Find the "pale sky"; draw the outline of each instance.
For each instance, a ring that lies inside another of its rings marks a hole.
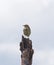
[[[54,61],[53,63],[54,57],[54,0],[0,0],[0,52],[1,61],[0,65],[7,65],[9,64],[8,63],[10,63],[9,65],[14,65],[18,65],[19,60],[20,62],[19,58],[21,57],[18,58],[19,55],[20,57],[19,45],[20,40],[21,42],[22,29],[23,29],[22,25],[25,24],[29,24],[31,28],[32,32],[30,38],[31,39],[33,43],[33,47],[35,50],[34,56],[33,65],[35,64],[40,65],[54,65]],[[1,60],[2,59],[6,59],[4,58],[6,57],[8,56],[7,60],[6,58],[7,62],[7,64],[6,64],[4,60]],[[10,60],[12,55],[13,52],[13,55],[12,60],[11,62]],[[11,64],[12,61],[12,63],[15,61],[15,63],[16,64]],[[5,64],[2,63],[2,61],[4,62]],[[15,59],[14,61],[13,58]],[[10,59],[9,57],[10,56]]]

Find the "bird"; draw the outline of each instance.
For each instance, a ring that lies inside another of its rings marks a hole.
[[[31,30],[28,24],[24,24],[26,25],[22,25],[24,26],[23,33],[25,36],[29,37],[31,33]]]

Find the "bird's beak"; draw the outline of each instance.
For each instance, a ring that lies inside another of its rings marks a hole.
[[[23,26],[22,24],[23,28],[25,28],[24,24]]]
[[[24,24],[23,26],[25,26]]]

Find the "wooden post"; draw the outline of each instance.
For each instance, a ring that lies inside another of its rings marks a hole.
[[[21,65],[32,65],[32,59],[34,51],[32,48],[32,41],[28,38],[24,38],[24,36],[22,36],[22,42],[21,40],[20,45],[21,57]]]

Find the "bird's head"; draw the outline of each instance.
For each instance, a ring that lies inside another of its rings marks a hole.
[[[25,28],[28,28],[29,26],[30,25],[27,24],[23,25]]]
[[[26,24],[22,26],[24,26],[23,32],[25,36],[26,35],[28,37],[29,37],[31,33],[31,29],[30,29],[29,25]]]

